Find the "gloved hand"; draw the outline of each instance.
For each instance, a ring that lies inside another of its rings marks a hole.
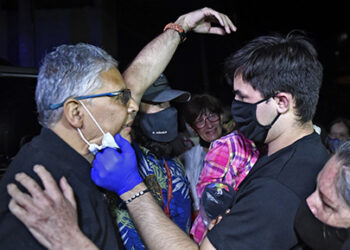
[[[115,148],[106,148],[96,154],[95,159],[93,162],[93,167],[91,170],[91,177],[95,184],[108,190],[117,193],[119,196],[128,191],[132,189],[138,184],[142,182],[143,180],[140,175],[138,170],[138,166],[136,156],[134,150],[129,142],[120,136],[120,134],[116,134],[114,138],[116,142],[119,146],[121,151],[118,152]]]

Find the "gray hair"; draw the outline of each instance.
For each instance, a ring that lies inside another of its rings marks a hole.
[[[116,60],[112,58],[109,54],[102,49],[92,45],[80,43],[75,45],[62,45],[46,55],[39,70],[37,86],[35,95],[39,122],[43,127],[50,127],[59,121],[62,115],[63,109],[61,108],[54,110],[50,110],[50,105],[63,102],[70,97],[86,95],[101,87],[102,83],[100,77],[101,73],[109,70],[113,67],[117,68],[118,64]]]
[[[337,160],[341,166],[338,174],[338,178],[336,182],[336,188],[337,192],[344,200],[349,207],[350,205],[350,141],[346,141],[338,147],[336,151],[335,156]]]

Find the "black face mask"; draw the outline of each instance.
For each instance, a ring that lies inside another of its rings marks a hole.
[[[323,223],[314,216],[308,206],[305,200],[300,205],[296,215],[294,226],[296,232],[298,236],[302,241],[305,245],[312,249],[317,250],[327,250],[331,249],[334,250],[341,249],[345,241],[349,238],[350,234],[350,230],[349,229],[334,227]]]
[[[170,107],[159,112],[148,114],[142,112],[140,119],[140,126],[143,133],[149,138],[155,141],[160,142],[169,142],[173,140],[177,137],[178,133],[177,112],[176,108]]]
[[[271,96],[255,103],[248,103],[235,100],[233,101],[231,106],[231,110],[234,120],[236,124],[236,128],[247,138],[253,141],[257,144],[263,144],[267,136],[269,130],[276,121],[280,115],[279,113],[269,125],[262,126],[257,120],[256,113],[257,105],[271,98]]]

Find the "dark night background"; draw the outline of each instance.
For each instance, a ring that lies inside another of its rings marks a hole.
[[[324,81],[316,116],[314,122],[327,128],[330,121],[339,116],[349,117],[350,71],[349,15],[345,1],[296,1],[222,0],[218,1],[190,0],[165,1],[155,0],[63,0],[59,1],[39,0],[0,0],[0,65],[24,67],[19,70],[23,72],[35,72],[46,52],[61,44],[72,44],[80,42],[86,42],[102,47],[120,62],[120,70],[123,71],[144,45],[161,32],[164,26],[182,14],[205,6],[213,8],[228,15],[238,28],[238,32],[227,36],[188,34],[188,40],[181,45],[165,72],[173,87],[187,90],[193,93],[209,92],[220,98],[228,106],[232,101],[231,89],[223,79],[222,68],[225,58],[236,50],[245,42],[259,35],[277,32],[285,34],[290,30],[299,29],[305,31],[319,52],[320,59],[324,66]],[[0,144],[0,157],[5,158],[13,156],[22,142],[26,141],[26,135],[37,134],[39,126],[36,121],[34,98],[35,78],[9,76],[1,72],[19,71],[2,66],[0,73],[1,95]]]

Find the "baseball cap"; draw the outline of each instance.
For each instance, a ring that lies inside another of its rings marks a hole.
[[[161,74],[156,80],[145,92],[142,98],[142,101],[146,102],[150,102],[159,103],[170,101],[182,102],[186,102],[190,100],[191,96],[190,92],[185,91],[177,90],[171,88],[167,79],[165,75]]]

